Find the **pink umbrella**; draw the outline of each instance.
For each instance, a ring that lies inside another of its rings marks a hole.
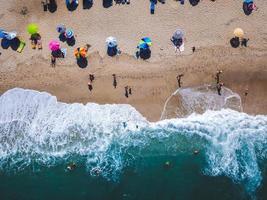
[[[60,43],[58,41],[54,40],[53,40],[51,41],[50,41],[49,45],[49,49],[52,51],[58,51],[56,50],[60,49]]]

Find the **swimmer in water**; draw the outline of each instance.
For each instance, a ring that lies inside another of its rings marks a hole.
[[[199,150],[195,150],[194,152],[194,156],[195,155],[199,154]]]
[[[73,171],[77,166],[76,163],[72,162],[74,163],[70,163],[67,167],[67,168],[69,171]]]
[[[170,169],[172,166],[170,161],[166,161],[164,164],[164,168],[166,169]]]

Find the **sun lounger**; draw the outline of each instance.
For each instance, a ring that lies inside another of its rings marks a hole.
[[[18,46],[17,52],[21,53],[23,50],[26,44],[25,42],[21,41],[20,40],[19,48]]]

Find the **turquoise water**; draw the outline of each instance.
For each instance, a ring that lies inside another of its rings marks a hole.
[[[267,199],[267,116],[252,116],[231,110],[209,111],[201,115],[194,114],[186,118],[166,120],[155,123],[150,123],[138,113],[135,109],[128,105],[66,104],[57,102],[56,98],[47,93],[42,93],[30,90],[14,89],[7,92],[0,97],[0,193],[1,199],[90,199],[98,200],[113,199],[163,199],[178,200],[213,199],[220,200]],[[67,171],[66,166],[73,161],[78,167],[72,171]],[[197,150],[198,154],[193,153]]]

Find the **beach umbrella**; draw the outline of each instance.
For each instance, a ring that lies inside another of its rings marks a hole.
[[[0,29],[0,38],[5,38],[5,34],[6,35],[4,30]]]
[[[152,40],[148,37],[145,37],[140,40],[143,41],[149,46],[153,45],[152,44]]]
[[[138,48],[143,49],[148,49],[149,47],[150,46],[146,43],[139,43]]]
[[[236,37],[240,37],[241,39],[244,35],[244,31],[240,28],[236,28],[234,31],[234,36]]]
[[[177,29],[174,33],[172,37],[174,38],[172,39],[178,39],[176,40],[181,39],[184,37],[184,33],[181,29]]]
[[[72,29],[67,29],[65,33],[66,38],[70,39],[71,38],[74,36],[74,33]]]
[[[38,32],[38,26],[36,24],[32,23],[27,26],[27,30],[29,34],[34,34]]]
[[[110,36],[110,37],[107,38],[106,41],[107,46],[113,48],[111,47],[116,47],[117,45],[117,41],[115,37]]]
[[[144,38],[143,38],[139,41],[138,48],[142,49],[146,49],[149,48],[150,45],[151,47],[152,43],[152,42],[150,38],[146,37]]]
[[[65,25],[61,24],[56,27],[57,32],[61,33],[59,34],[65,33],[66,29]]]
[[[87,52],[86,48],[82,47],[83,48],[77,48],[74,52],[75,57],[78,58],[82,57],[85,58],[87,53]]]
[[[49,49],[52,51],[56,51],[60,49],[60,43],[59,42],[55,40],[51,40],[49,43]]]

